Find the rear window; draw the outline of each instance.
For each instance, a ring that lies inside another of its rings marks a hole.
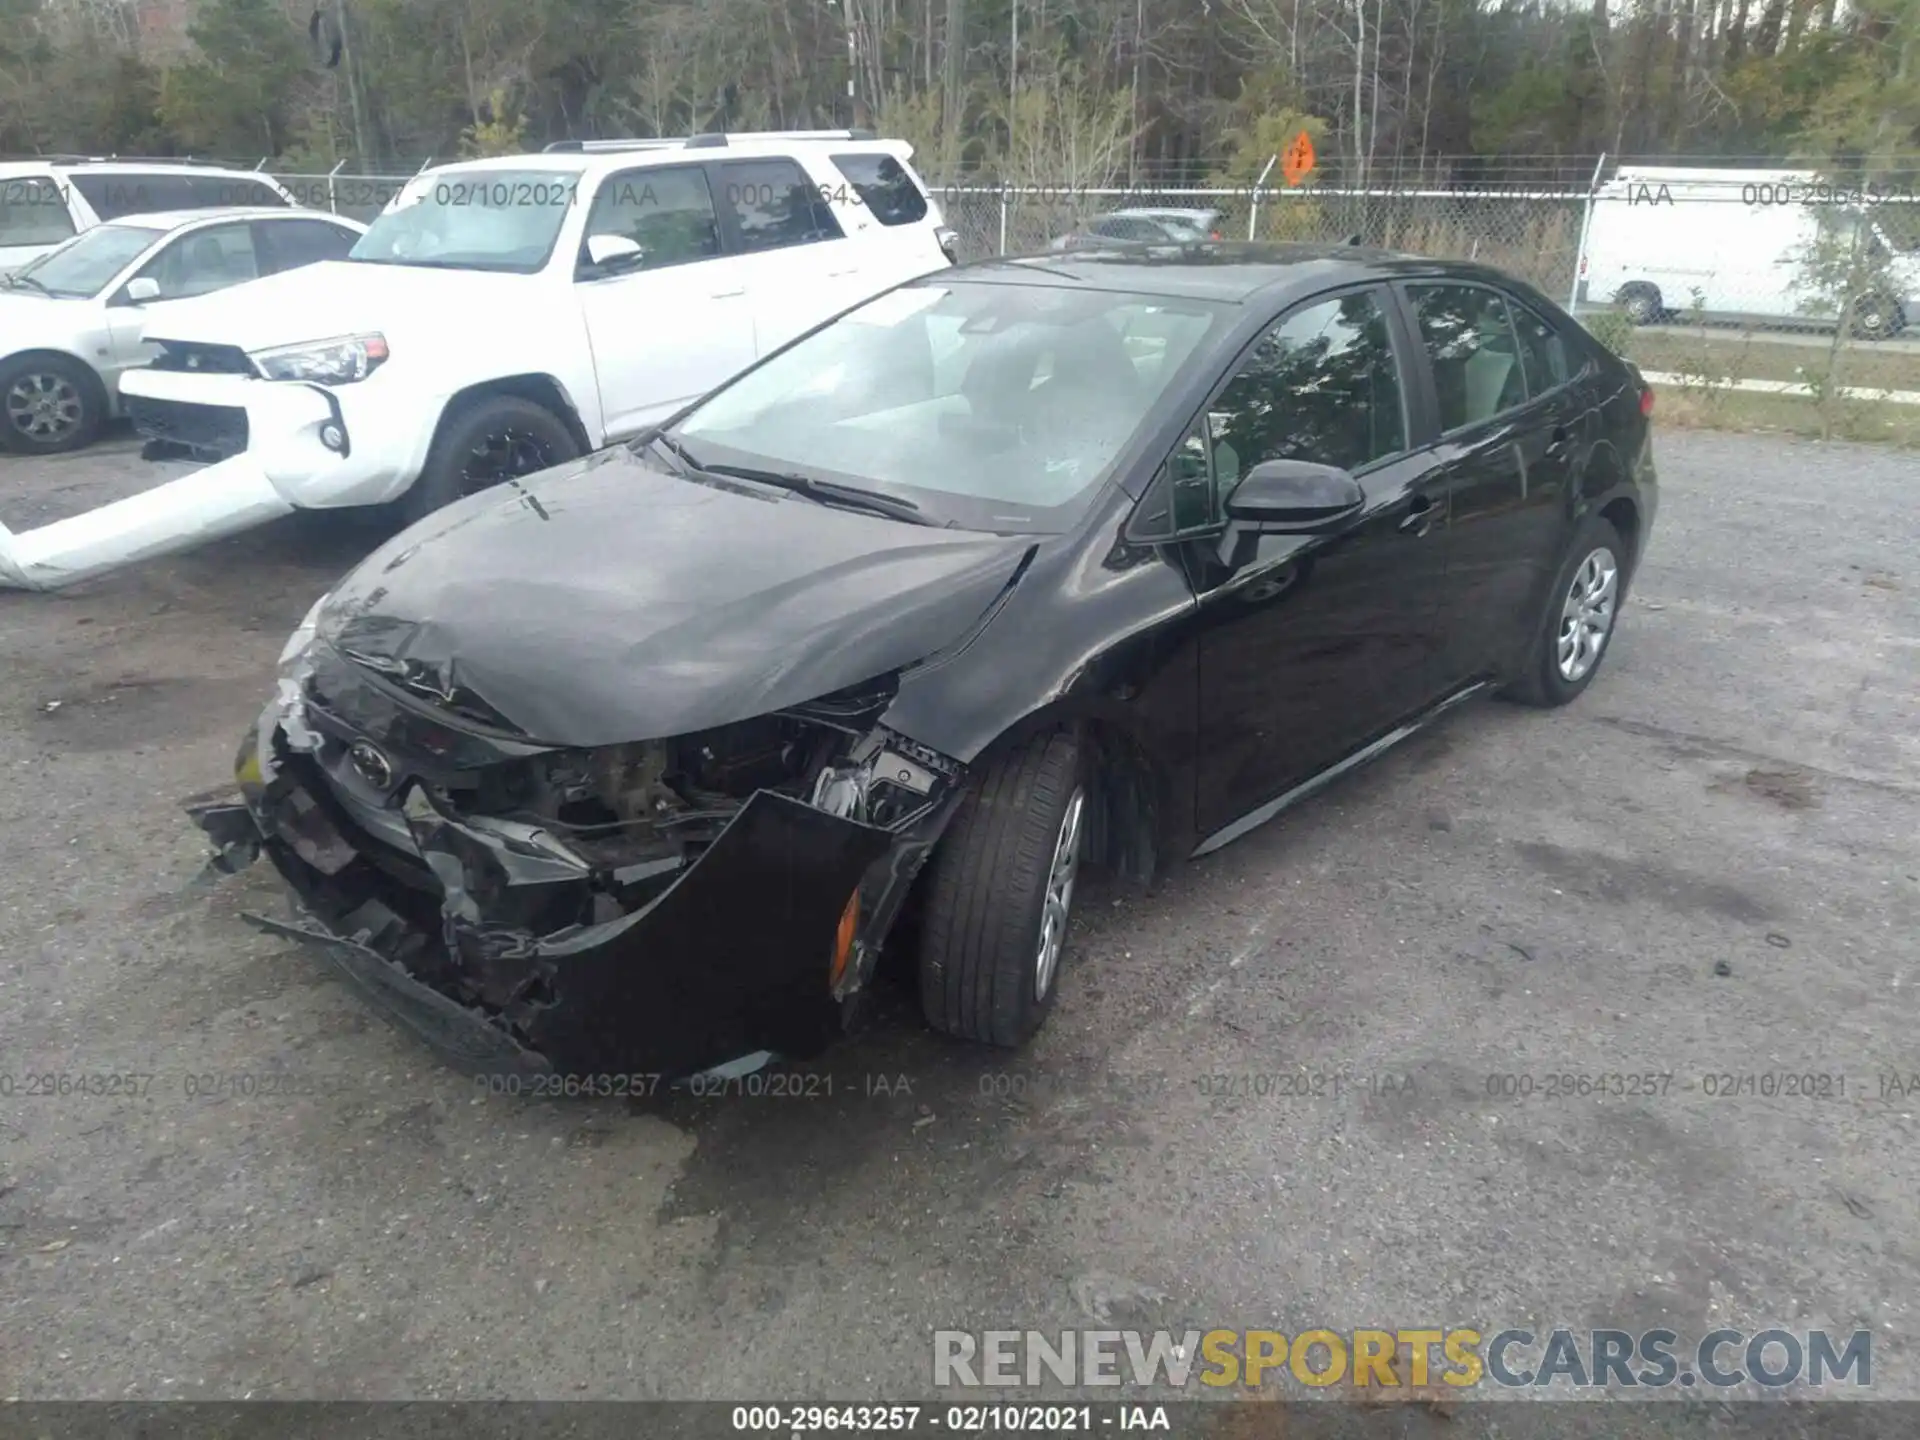
[[[259,180],[233,176],[126,171],[113,173],[75,173],[72,183],[103,222],[131,215],[232,206],[261,206],[286,208],[289,202],[272,187]]]
[[[910,172],[894,156],[881,152],[843,154],[832,156],[835,166],[853,187],[863,203],[881,224],[889,227],[917,223],[928,216],[928,203]]]
[[[32,177],[0,180],[0,247],[45,245],[59,243],[75,234],[64,191],[50,178]]]

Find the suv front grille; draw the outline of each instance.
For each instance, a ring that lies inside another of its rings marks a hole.
[[[241,407],[208,405],[127,395],[123,397],[126,411],[138,434],[149,443],[149,447],[163,453],[182,453],[197,460],[220,461],[247,450],[249,437],[247,411]]]
[[[150,362],[150,368],[165,371],[254,376],[258,373],[244,351],[234,346],[191,342],[159,340],[161,354]]]

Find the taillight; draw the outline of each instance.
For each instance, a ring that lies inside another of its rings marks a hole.
[[[1588,259],[1583,256],[1580,261],[1578,271],[1579,278],[1584,278],[1588,272]]]
[[[1210,232],[1210,239],[1213,241],[1219,241],[1223,238],[1221,232],[1215,230]]]
[[[1654,407],[1654,393],[1650,387],[1644,387],[1641,393],[1640,412],[1644,418],[1652,414]]]

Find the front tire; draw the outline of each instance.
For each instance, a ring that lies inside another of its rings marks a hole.
[[[1618,620],[1619,607],[1628,575],[1628,552],[1615,526],[1597,515],[1583,524],[1555,581],[1520,678],[1505,690],[1506,697],[1523,704],[1546,708],[1566,705],[1583,693],[1600,669]]]
[[[402,523],[410,524],[464,496],[578,457],[582,450],[568,426],[547,408],[519,396],[497,395],[478,400],[448,421],[433,447],[419,477],[400,502]]]
[[[108,405],[105,389],[95,372],[79,361],[56,355],[25,355],[0,364],[0,446],[19,454],[48,455],[80,449],[93,441],[105,423]]]
[[[919,986],[924,1017],[936,1029],[959,1038],[1013,1049],[1041,1028],[1056,997],[1090,803],[1080,749],[1070,732],[1055,731],[1034,736],[986,763],[961,805],[932,863],[919,963]]]

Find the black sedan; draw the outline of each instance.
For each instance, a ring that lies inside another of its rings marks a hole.
[[[599,1090],[819,1050],[854,1012],[890,933],[915,957],[925,1018],[960,1038],[1014,1047],[1041,1026],[1059,994],[1080,864],[1140,877],[1221,846],[1482,691],[1550,707],[1577,698],[1600,668],[1656,512],[1648,386],[1547,298],[1494,270],[1357,249],[1226,245],[1048,256],[959,267],[894,290],[811,332],[635,442],[455,503],[380,548],[322,601],[286,647],[280,686],[239,756],[240,802],[198,812],[224,869],[266,853],[294,892],[295,920],[260,922],[313,942],[387,1010],[474,1071],[574,1077]]]

